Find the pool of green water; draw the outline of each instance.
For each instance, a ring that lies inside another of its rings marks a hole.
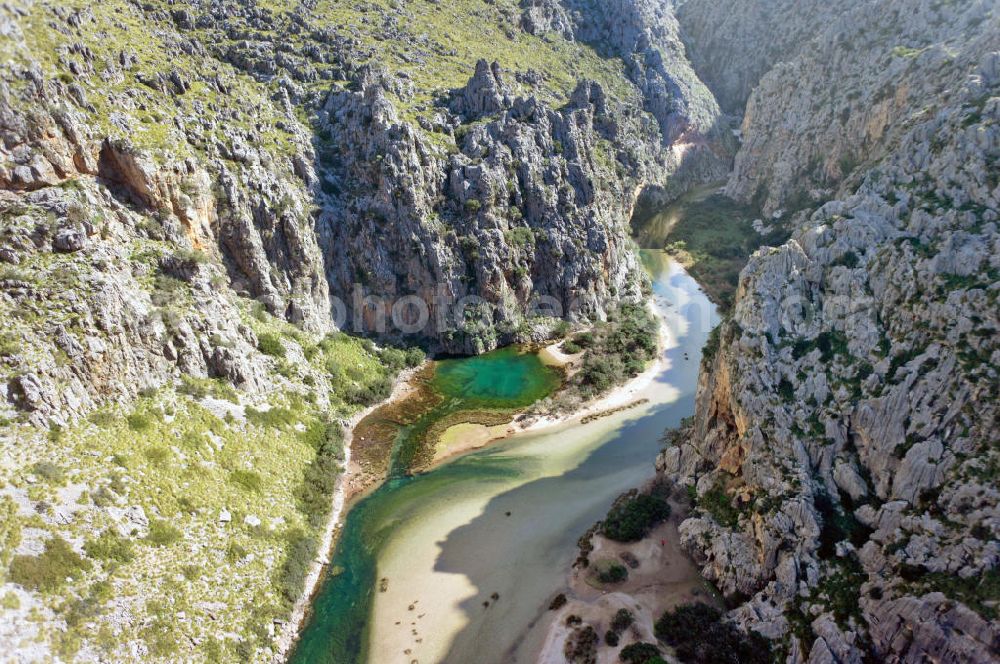
[[[553,392],[561,384],[562,372],[544,364],[535,353],[516,347],[509,347],[476,357],[446,359],[435,362],[434,373],[430,386],[442,398],[441,402],[409,426],[402,429],[395,441],[390,461],[389,477],[399,477],[409,474],[415,463],[417,455],[426,444],[427,431],[436,422],[447,416],[463,411],[513,410],[525,407]]]
[[[441,395],[464,400],[464,406],[470,408],[516,408],[526,406],[548,395],[558,386],[561,377],[558,371],[544,365],[536,353],[525,352],[517,347],[510,347],[477,357],[444,360],[437,362],[432,387]]]

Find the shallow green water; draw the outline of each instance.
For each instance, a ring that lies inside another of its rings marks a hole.
[[[545,366],[535,353],[524,353],[514,346],[476,357],[444,360],[438,362],[432,384],[435,390],[445,396],[460,398],[466,401],[466,406],[493,408],[514,408],[526,406],[551,393],[558,385],[560,376],[558,372]]]
[[[376,664],[447,662],[484,664],[532,661],[548,601],[557,592],[576,553],[575,540],[606,511],[616,495],[650,478],[661,432],[692,412],[700,350],[716,318],[714,309],[691,279],[660,252],[644,252],[643,261],[654,277],[654,299],[670,331],[671,342],[664,354],[668,364],[647,389],[648,405],[585,424],[572,424],[536,434],[517,436],[415,477],[396,477],[350,510],[331,569],[315,600],[313,614],[292,657],[293,663]],[[445,362],[437,389],[452,397],[495,402],[546,393],[530,361],[504,350],[495,356]],[[379,578],[389,578],[388,592],[379,593]],[[407,611],[407,602],[419,601],[419,610]],[[506,371],[522,376],[508,381]]]

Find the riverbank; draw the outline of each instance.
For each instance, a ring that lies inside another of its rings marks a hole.
[[[355,427],[364,419],[380,408],[406,398],[415,388],[410,381],[428,366],[429,360],[419,366],[404,370],[398,375],[390,395],[384,400],[360,411],[344,422],[344,471],[337,480],[331,500],[332,504],[330,515],[325,525],[316,556],[310,565],[306,578],[303,592],[294,605],[289,621],[283,625],[276,643],[277,653],[272,659],[272,664],[281,664],[285,662],[308,616],[308,610],[311,605],[329,561],[343,517],[357,494],[351,491],[352,481],[357,473],[356,463],[352,460],[352,446]]]
[[[308,617],[308,611],[327,567],[343,517],[352,505],[383,483],[387,477],[376,477],[366,472],[352,455],[355,430],[361,422],[379,410],[399,403],[412,396],[419,387],[412,382],[428,368],[426,362],[419,367],[401,372],[388,399],[355,414],[345,424],[345,471],[338,480],[333,499],[333,507],[319,547],[317,557],[310,566],[303,594],[294,606],[290,621],[283,626],[282,635],[277,641],[278,653],[272,661],[277,664],[285,661]],[[457,458],[520,434],[539,433],[578,421],[591,421],[595,418],[614,414],[648,400],[639,396],[668,365],[662,351],[670,347],[671,331],[653,307],[659,326],[657,357],[646,370],[610,392],[585,403],[581,408],[565,415],[538,418],[526,423],[513,420],[506,424],[491,426],[466,423],[447,429],[442,437],[452,435],[457,441],[435,456],[432,463],[423,471],[430,471]],[[539,350],[546,364],[570,371],[573,363],[578,361],[584,353],[568,354],[561,351],[563,340]]]
[[[643,371],[622,384],[597,397],[583,402],[571,411],[557,415],[534,416],[529,414],[518,415],[505,425],[483,425],[472,423],[456,424],[445,431],[437,445],[433,462],[424,470],[431,470],[458,457],[503,441],[519,434],[542,433],[550,429],[575,423],[586,423],[609,416],[648,402],[641,395],[660,374],[670,367],[664,352],[676,344],[676,339],[651,299],[647,305],[657,324],[657,351],[655,357]],[[565,370],[567,382],[578,369],[585,352],[570,354],[563,351],[565,339],[539,349],[538,354],[543,363]]]

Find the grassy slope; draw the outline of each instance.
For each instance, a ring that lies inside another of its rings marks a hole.
[[[334,465],[338,456],[335,418],[347,416],[363,406],[345,401],[344,395],[381,395],[400,359],[373,351],[369,343],[339,334],[322,340],[249,308],[244,319],[263,338],[277,339],[286,356],[272,358],[273,383],[286,386],[264,403],[251,404],[223,382],[189,378],[145,396],[131,408],[108,407],[67,429],[54,429],[41,438],[25,427],[8,426],[23,443],[8,451],[14,469],[0,486],[0,494],[25,505],[14,520],[25,537],[41,542],[53,536],[83,550],[86,569],[74,571],[47,560],[29,576],[16,558],[7,575],[27,586],[42,586],[40,601],[8,587],[4,603],[19,604],[22,611],[51,610],[68,622],[65,632],[43,622],[38,638],[67,658],[85,648],[117,660],[127,656],[127,642],[142,642],[156,659],[199,658],[246,661],[263,657],[273,619],[284,618],[301,588],[303,570],[311,558],[324,520],[303,501],[315,479],[308,469],[331,428],[335,447],[326,450]],[[131,534],[115,511],[139,506],[154,525],[155,535]],[[92,549],[102,536],[122,543],[129,555],[103,556]],[[220,523],[222,509],[231,512],[231,523]],[[138,619],[121,620],[122,610]]]
[[[294,135],[282,126],[283,115],[269,99],[278,84],[263,82],[214,57],[247,38],[264,44],[275,52],[287,48],[293,55],[310,46],[331,50],[304,30],[292,30],[289,16],[297,4],[268,1],[257,2],[258,9],[269,13],[266,30],[244,25],[237,40],[220,30],[196,28],[181,35],[199,40],[204,55],[184,53],[169,14],[194,4],[149,0],[146,12],[123,0],[94,3],[83,0],[33,3],[19,22],[31,57],[41,63],[44,75],[81,85],[91,106],[87,121],[100,136],[126,137],[143,150],[168,152],[173,157],[184,157],[199,152],[199,145],[212,139],[227,142],[223,131],[261,126],[268,147],[280,155],[293,151]],[[496,60],[512,72],[539,71],[545,81],[537,92],[546,102],[563,103],[581,78],[599,80],[613,99],[637,99],[637,92],[624,78],[621,61],[601,59],[591,47],[553,36],[535,37],[515,27],[520,14],[516,0],[444,0],[436,3],[383,0],[357,3],[323,0],[309,14],[312,26],[332,29],[340,37],[353,40],[351,50],[359,63],[372,62],[409,78],[415,85],[414,97],[397,100],[405,118],[414,121],[418,115],[430,116],[433,100],[466,83],[478,59]],[[192,77],[190,90],[181,95],[166,94],[143,84],[175,69]],[[51,15],[55,6],[68,10],[87,8],[94,16],[66,34]],[[68,68],[71,61],[81,64],[80,55],[59,56],[75,43],[85,45],[94,55],[92,73],[76,77]],[[139,60],[119,78],[104,79],[105,62],[117,62],[121,52],[133,52]],[[201,133],[192,117],[219,117],[216,126],[191,145],[177,126]],[[26,64],[26,54],[9,42],[0,46],[0,54],[15,63]],[[302,86],[323,95],[333,82],[322,75]],[[196,75],[221,79],[230,91],[221,95]],[[375,8],[389,12],[391,29],[382,25]],[[129,124],[128,130],[110,120],[115,112]],[[337,66],[333,63],[311,63],[317,72]],[[309,109],[298,109],[300,118],[308,119]]]

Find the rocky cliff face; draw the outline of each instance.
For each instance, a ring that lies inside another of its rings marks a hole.
[[[822,3],[795,3],[807,24],[823,26],[805,47],[740,61],[743,38],[728,46],[735,72],[717,79],[733,105],[755,79],[743,124],[744,140],[727,191],[745,200],[757,198],[770,212],[797,202],[799,231],[783,246],[758,252],[743,272],[734,311],[706,352],[695,420],[685,442],[665,450],[657,462],[660,472],[692,488],[699,511],[681,527],[684,546],[737,608],[730,614],[738,623],[772,638],[789,662],[842,662],[993,661],[999,655],[1000,625],[997,621],[1000,503],[997,481],[997,403],[1000,179],[1000,23],[992,3],[937,4],[905,1],[891,7],[860,2],[829,23]],[[722,44],[734,28],[724,20],[716,37],[708,17],[722,14],[765,16],[764,3],[691,3],[681,9],[683,31],[694,44]],[[749,26],[749,50],[772,37]],[[771,59],[789,58],[760,75]]]
[[[406,66],[449,71],[456,53],[426,44],[413,34],[427,16],[399,6],[343,10],[335,18],[360,21],[351,32],[318,7],[277,14],[252,2],[199,6],[100,8],[30,4],[9,8],[3,22],[10,67],[0,97],[5,152],[0,175],[11,225],[4,260],[13,265],[56,252],[116,252],[120,260],[91,271],[108,288],[75,290],[83,332],[101,309],[125,331],[110,352],[129,368],[14,357],[7,402],[38,420],[64,421],[106,399],[128,399],[144,388],[161,384],[174,367],[254,388],[253,369],[211,341],[216,321],[234,320],[231,297],[253,297],[275,315],[314,333],[342,328],[397,337],[404,331],[447,351],[473,353],[546,334],[557,318],[602,318],[613,301],[639,298],[641,281],[627,237],[626,221],[637,190],[679,188],[724,172],[727,146],[712,139],[718,108],[683,60],[672,14],[643,2],[622,3],[629,29],[610,31],[607,14],[575,11],[568,38],[579,32],[610,55],[629,57],[628,71],[609,75],[592,47],[567,40],[614,89],[593,80],[577,80],[557,107],[561,61],[539,70],[511,71],[482,61],[460,87],[425,90],[414,84]],[[201,289],[203,301],[176,314],[175,324],[156,331],[128,331],[156,309],[150,289],[124,260],[135,243],[157,245],[147,281],[192,254],[198,261],[181,278],[203,271],[216,285]],[[13,309],[30,300],[42,302],[64,285],[21,285],[6,292]],[[536,38],[517,31],[518,11],[501,7],[493,17],[511,42]],[[392,315],[391,305],[406,295],[421,298],[431,322],[416,330],[412,306]],[[55,322],[13,330],[26,344],[60,335],[62,328]],[[413,51],[397,61],[368,62],[387,38]],[[117,34],[131,24],[149,33],[144,52],[118,43]],[[255,344],[253,337],[235,328],[215,337]],[[288,31],[287,44],[274,39],[274,28]],[[471,295],[478,299],[469,307],[454,306]],[[42,216],[48,228],[31,237]]]

